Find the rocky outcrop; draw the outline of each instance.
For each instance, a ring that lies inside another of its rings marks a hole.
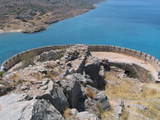
[[[59,47],[55,50],[49,48],[47,52],[44,52],[32,58],[34,64],[29,64],[23,68],[21,65],[24,61],[20,61],[13,67],[6,72],[0,75],[0,115],[3,120],[51,120],[82,120],[86,119],[91,120],[101,120],[105,117],[104,119],[124,119],[140,118],[147,119],[151,118],[155,119],[159,118],[158,114],[159,96],[159,86],[152,83],[151,77],[148,71],[136,64],[113,62],[108,61],[106,56],[105,59],[93,57],[86,45],[76,45],[63,48]],[[149,114],[153,112],[153,116]]]
[[[52,51],[45,52],[39,55],[39,57],[37,61],[42,61],[40,62],[45,61],[56,60],[61,58],[62,56],[63,58],[63,52],[65,51],[61,50],[50,50]]]
[[[7,94],[9,92],[14,89],[14,87],[2,84],[0,84],[0,96]]]
[[[84,99],[83,101],[83,96],[80,84],[80,81],[73,75],[68,75],[65,80],[60,81],[61,87],[62,87],[67,98],[70,106],[72,108],[76,108],[80,111],[83,111],[84,109],[83,103]]]
[[[44,120],[64,120],[64,119],[58,110],[53,106],[49,103],[48,102],[48,101],[41,99],[43,100],[38,100],[34,105],[33,107],[31,120],[41,120],[39,119]]]
[[[63,94],[63,89],[56,84],[52,81],[48,81],[47,85],[45,85],[40,88],[41,89],[40,93],[41,92],[39,96],[39,93],[36,97],[36,99],[44,99],[50,101],[50,102],[59,112],[63,113],[64,109],[68,107],[68,105],[69,105],[66,97],[64,93]]]
[[[92,86],[96,87],[98,89],[102,89],[102,91],[105,87],[106,83],[104,79],[104,76],[101,76],[105,74],[101,73],[103,74],[100,74],[101,69],[101,65],[102,61],[96,58],[90,57],[87,59],[87,61],[85,65],[85,74],[89,75],[91,79],[92,81],[93,79],[93,82]]]
[[[93,120],[97,120],[101,119],[102,112],[108,111],[110,107],[109,100],[103,91],[106,84],[104,78],[106,70],[109,70],[109,66],[108,61],[100,60],[92,57],[89,51],[87,46],[81,45],[73,46],[64,50],[54,50],[48,51],[37,56],[34,60],[34,64],[24,67],[25,68],[14,69],[10,72],[6,73],[2,78],[3,83],[9,83],[9,86],[13,86],[15,90],[11,90],[11,94],[9,94],[0,98],[0,104],[4,105],[3,104],[3,100],[13,99],[5,103],[6,107],[0,111],[0,115],[14,109],[15,106],[18,106],[14,112],[4,116],[3,118],[6,120],[13,118],[12,120],[61,120],[66,119],[64,114],[66,114],[65,109],[71,109],[71,113],[74,114],[74,119],[81,120],[88,119]],[[1,95],[7,94],[9,91],[6,86],[0,85],[0,91]]]
[[[1,112],[0,110],[1,119],[6,120],[40,120],[64,120],[63,116],[60,113],[49,101],[43,99],[39,100],[35,99],[30,100],[26,100],[24,99],[25,95],[21,94],[9,94],[11,95],[7,95],[0,98],[0,100]]]
[[[94,98],[90,97],[88,97],[85,101],[85,106],[86,110],[90,112],[95,114],[100,117],[102,113],[109,110],[110,108],[109,100],[105,94],[104,91],[101,91],[97,93]]]

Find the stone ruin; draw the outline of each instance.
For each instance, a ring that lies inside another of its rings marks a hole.
[[[99,59],[92,56],[87,46],[83,45],[75,45],[77,46],[72,46],[66,49],[52,50],[44,52],[37,56],[33,58],[32,64],[27,64],[27,66],[24,66],[22,60],[14,66],[7,72],[1,77],[0,90],[0,115],[2,120],[61,120],[101,120],[101,114],[106,111],[110,110],[110,103],[108,97],[106,96],[105,89],[107,82],[105,79],[105,72],[110,70],[110,66],[113,65],[123,68],[124,65],[120,65],[116,63],[111,63],[106,59]],[[138,72],[134,65],[125,67],[126,71],[126,75],[133,77],[134,75],[138,78],[142,77],[138,74],[131,74],[129,73],[133,70]],[[120,103],[117,107],[117,115],[116,113],[117,118],[121,114],[123,107],[123,101],[120,101]],[[144,72],[144,69],[140,69],[140,70]]]
[[[71,120],[83,120],[87,119],[92,120],[97,120],[101,119],[101,112],[106,111],[110,109],[109,100],[106,95],[104,90],[105,90],[106,81],[104,79],[104,72],[109,69],[108,61],[102,60],[92,57],[89,51],[87,46],[79,45],[77,46],[73,46],[69,48],[64,51],[58,50],[56,52],[53,50],[41,54],[34,59],[34,64],[26,66],[25,67],[21,64],[22,66],[15,65],[13,69],[2,77],[3,82],[0,87],[0,94],[5,96],[0,97],[0,103],[3,103],[2,107],[2,111],[0,111],[1,118],[4,120],[12,119],[13,120],[62,120],[66,119]],[[9,111],[12,111],[12,114],[9,114]],[[66,113],[67,109],[70,112]]]

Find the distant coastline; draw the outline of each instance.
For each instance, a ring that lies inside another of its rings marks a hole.
[[[4,30],[0,30],[0,34],[6,33],[10,33],[14,32],[12,33],[17,32],[23,32],[23,30],[22,29],[19,29],[15,30],[6,30],[8,31]]]
[[[0,34],[12,32],[16,32],[31,33],[39,32],[47,29],[50,24],[56,23],[65,19],[73,17],[87,12],[91,10],[96,8],[97,6],[95,5],[104,0],[95,0],[95,2],[92,2],[94,3],[89,5],[85,8],[86,7],[76,9],[76,8],[71,9],[66,12],[67,11],[59,10],[62,12],[59,12],[55,13],[50,11],[47,12],[42,15],[39,13],[35,13],[38,15],[34,15],[31,19],[18,19],[14,17],[11,17],[8,21],[4,23],[3,27],[0,27]],[[59,7],[57,10],[60,9]],[[91,0],[87,0],[89,1]],[[83,4],[85,4],[84,2]]]

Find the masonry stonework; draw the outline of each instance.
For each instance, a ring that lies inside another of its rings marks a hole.
[[[143,60],[151,64],[156,68],[157,72],[159,72],[160,70],[160,61],[154,57],[148,54],[138,51],[126,48],[119,47],[115,46],[105,45],[90,45],[89,48],[90,51],[103,52],[113,52],[120,53],[132,56]],[[21,53],[17,54],[14,56],[3,62],[1,66],[7,71],[8,70],[16,64],[21,61],[22,57],[25,55],[30,54],[34,54],[35,56],[47,51],[51,50],[60,49],[64,49],[72,45],[66,45],[64,46],[53,46],[38,48],[25,51]]]

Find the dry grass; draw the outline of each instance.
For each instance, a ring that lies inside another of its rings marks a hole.
[[[128,111],[124,109],[121,116],[120,115],[120,120],[128,120],[129,112]]]
[[[59,73],[55,71],[51,70],[53,71],[48,71],[46,77],[48,77],[52,79],[52,80],[56,80],[54,79],[59,76]]]
[[[90,88],[86,87],[88,88],[85,88],[85,93],[87,97],[94,98],[96,97],[96,93]]]
[[[14,86],[13,87],[17,86],[17,85],[22,83],[23,82],[21,78],[21,75],[19,73],[15,73],[11,76],[10,77],[11,82],[10,80],[10,86]]]
[[[102,113],[102,120],[115,120],[115,113],[114,106],[111,101],[110,105],[111,103],[111,109],[108,111]],[[122,113],[122,114],[119,119],[120,120],[128,120],[129,113],[125,107],[124,106]]]
[[[114,98],[114,97],[123,99],[136,100],[156,97],[160,97],[159,91],[160,93],[160,91],[154,88],[149,88],[146,86],[150,83],[143,83],[135,81],[130,78],[120,78],[115,75],[115,73],[111,72],[112,73],[107,73],[106,75],[106,79],[110,81],[107,85],[106,88],[106,92],[110,99]],[[115,84],[112,84],[113,83]]]
[[[74,120],[74,116],[73,116],[70,108],[66,108],[64,111],[63,115],[66,120],[70,120],[73,119]]]
[[[31,75],[34,79],[38,80],[42,80],[43,79],[43,75],[40,73],[32,73]]]
[[[21,59],[23,65],[21,66],[23,67],[27,67],[29,65],[34,65],[34,59],[36,55],[37,54],[30,52],[32,53],[29,53],[25,55],[22,56]]]
[[[120,116],[120,120],[144,120],[149,119],[156,120],[160,120],[160,85],[153,83],[143,83],[137,80],[131,78],[123,77],[119,77],[119,75],[120,71],[114,71],[116,70],[112,71],[106,73],[106,75],[105,79],[109,81],[108,82],[106,88],[106,95],[109,97],[111,106],[112,108],[113,109],[116,101],[118,99],[122,99],[127,103],[125,107],[126,108],[123,112],[121,118]],[[103,115],[103,120],[115,120],[114,113],[114,111],[112,110],[111,111],[105,112]],[[133,104],[137,104],[145,106],[147,109],[144,110],[134,106],[131,105]],[[130,105],[129,106],[129,107],[126,106]]]
[[[104,112],[101,116],[102,120],[115,120],[114,112],[112,108],[111,110]]]
[[[137,109],[137,112],[142,114],[146,117],[150,118],[154,120],[160,120],[160,100],[158,99],[149,99],[151,100],[146,100],[138,102],[138,103],[143,105],[148,109],[144,110],[141,110]]]

